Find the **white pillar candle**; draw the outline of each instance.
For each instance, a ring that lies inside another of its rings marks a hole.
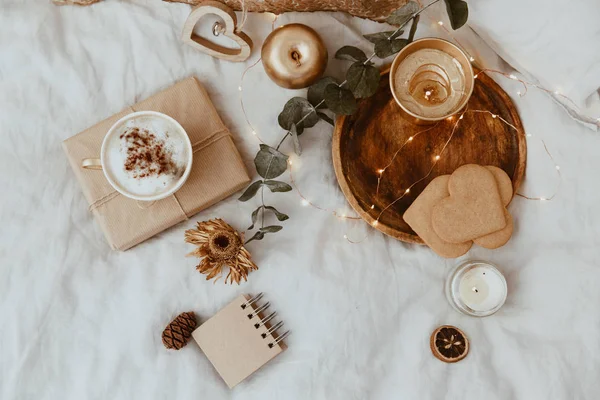
[[[468,261],[458,266],[450,275],[447,281],[446,288],[447,297],[453,307],[459,311],[468,315],[477,316],[485,316],[490,315],[497,311],[505,302],[507,294],[507,287],[505,278],[496,267],[491,264],[480,261]]]

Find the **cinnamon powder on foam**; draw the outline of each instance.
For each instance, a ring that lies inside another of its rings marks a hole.
[[[145,129],[141,129],[137,127],[132,127],[120,135],[120,139],[125,141],[126,153],[127,154],[124,165],[125,170],[132,174],[133,179],[164,175],[165,174],[177,174],[178,169],[174,161],[172,152],[166,148],[164,140],[157,138],[155,134]]]

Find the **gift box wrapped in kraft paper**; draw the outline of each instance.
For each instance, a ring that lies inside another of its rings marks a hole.
[[[95,217],[112,248],[118,250],[126,250],[134,246],[227,197],[246,186],[250,181],[246,168],[227,128],[221,120],[206,91],[195,78],[191,77],[177,83],[173,86],[153,96],[130,107],[63,142],[63,147],[89,204],[89,209]],[[122,117],[135,111],[157,111],[168,115],[178,121],[186,131],[191,141],[193,150],[193,160],[191,173],[184,185],[172,196],[153,202],[140,202],[123,196],[112,187],[102,172],[81,168],[82,160],[99,156],[104,137],[112,125]]]

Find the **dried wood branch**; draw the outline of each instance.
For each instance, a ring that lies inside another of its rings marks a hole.
[[[392,11],[397,9],[408,2],[405,0],[382,0],[378,1],[368,0],[306,0],[302,1],[292,0],[222,0],[223,3],[238,11],[242,11],[242,4],[245,4],[249,12],[268,12],[276,14],[281,14],[287,12],[339,11],[343,11],[355,16],[380,21],[385,19]],[[54,4],[61,5],[71,4],[78,5],[89,5],[102,0],[53,0]],[[165,0],[163,1],[184,3],[192,5],[196,5],[202,2],[202,0]]]

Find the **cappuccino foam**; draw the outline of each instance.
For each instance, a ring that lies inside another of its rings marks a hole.
[[[123,122],[112,131],[111,137],[107,138],[104,168],[115,184],[125,192],[139,197],[154,196],[168,191],[177,185],[186,170],[189,156],[186,133],[170,121],[159,116],[146,115],[128,119]]]

